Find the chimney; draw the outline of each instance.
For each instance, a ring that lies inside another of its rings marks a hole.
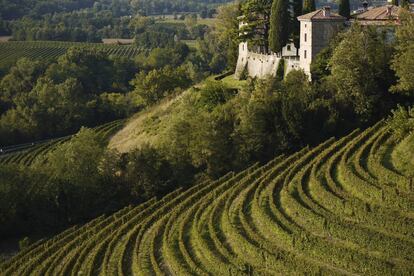
[[[368,3],[369,2],[365,1],[363,3],[363,10],[366,11],[368,10]]]
[[[331,10],[330,6],[324,6],[322,10],[323,10],[323,16],[325,17],[329,17],[331,16],[330,11]]]
[[[390,5],[388,5],[386,6],[387,10],[386,15],[389,16],[393,15],[392,14],[392,7],[394,6]]]

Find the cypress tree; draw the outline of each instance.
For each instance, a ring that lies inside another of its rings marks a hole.
[[[289,11],[289,5],[288,0],[274,0],[272,5],[270,23],[269,41],[270,49],[274,52],[281,52],[283,47],[287,44],[289,37],[289,24],[290,20]]]
[[[291,34],[294,44],[297,49],[299,49],[300,45],[299,46],[300,36],[300,23],[297,19],[298,16],[302,15],[302,4],[303,6],[302,0],[293,0],[292,7],[293,13],[293,17],[291,20],[291,29],[292,34]]]
[[[304,0],[303,8],[302,10],[302,14],[306,14],[316,10],[316,7],[315,0]]]
[[[349,0],[340,0],[339,7],[339,15],[340,15],[347,18],[348,20],[350,17],[350,5]]]
[[[250,45],[258,47],[266,53],[268,52],[268,48],[269,42],[268,43],[270,24],[270,19],[272,0],[246,0],[241,8],[244,16],[243,22],[247,24],[243,29],[241,33],[240,39],[244,41],[248,41]]]

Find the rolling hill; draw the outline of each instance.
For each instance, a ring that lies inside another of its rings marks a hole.
[[[414,219],[413,154],[414,138],[413,134],[398,142],[383,121],[374,126],[364,131],[356,130],[347,136],[338,140],[333,138],[314,148],[306,148],[290,156],[280,156],[265,165],[256,164],[239,173],[230,173],[216,181],[201,183],[187,190],[178,190],[160,199],[153,199],[139,206],[129,206],[110,216],[102,216],[82,226],[76,226],[48,240],[39,241],[0,265],[0,275],[235,275],[316,275],[408,275],[414,273]]]

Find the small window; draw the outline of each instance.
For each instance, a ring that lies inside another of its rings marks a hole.
[[[307,25],[305,22],[305,27],[306,29]]]
[[[304,50],[304,59],[307,59],[307,50]]]
[[[287,51],[291,51],[291,45],[287,45]]]
[[[307,42],[307,33],[305,33],[304,36],[304,41]]]

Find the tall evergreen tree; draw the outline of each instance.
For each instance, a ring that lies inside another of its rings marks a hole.
[[[308,13],[316,10],[316,7],[315,0],[304,0],[302,12],[302,14],[306,14]]]
[[[291,37],[293,41],[296,48],[299,49],[300,45],[299,46],[300,36],[300,23],[297,18],[298,16],[302,15],[302,9],[303,1],[301,0],[293,0],[292,5],[293,17],[292,15],[291,22]]]
[[[240,33],[240,38],[241,40],[249,42],[250,45],[259,47],[263,51],[267,53],[269,44],[268,40],[269,36],[270,13],[272,2],[272,0],[247,0],[242,7],[242,14],[244,17],[243,21],[246,25],[242,29]]]
[[[350,17],[350,4],[349,0],[340,0],[339,5],[339,15],[340,15],[347,18],[348,20]]]
[[[283,47],[287,44],[289,37],[289,21],[290,23],[289,5],[288,0],[274,0],[272,5],[270,21],[269,43],[270,49],[274,52],[281,52]]]

